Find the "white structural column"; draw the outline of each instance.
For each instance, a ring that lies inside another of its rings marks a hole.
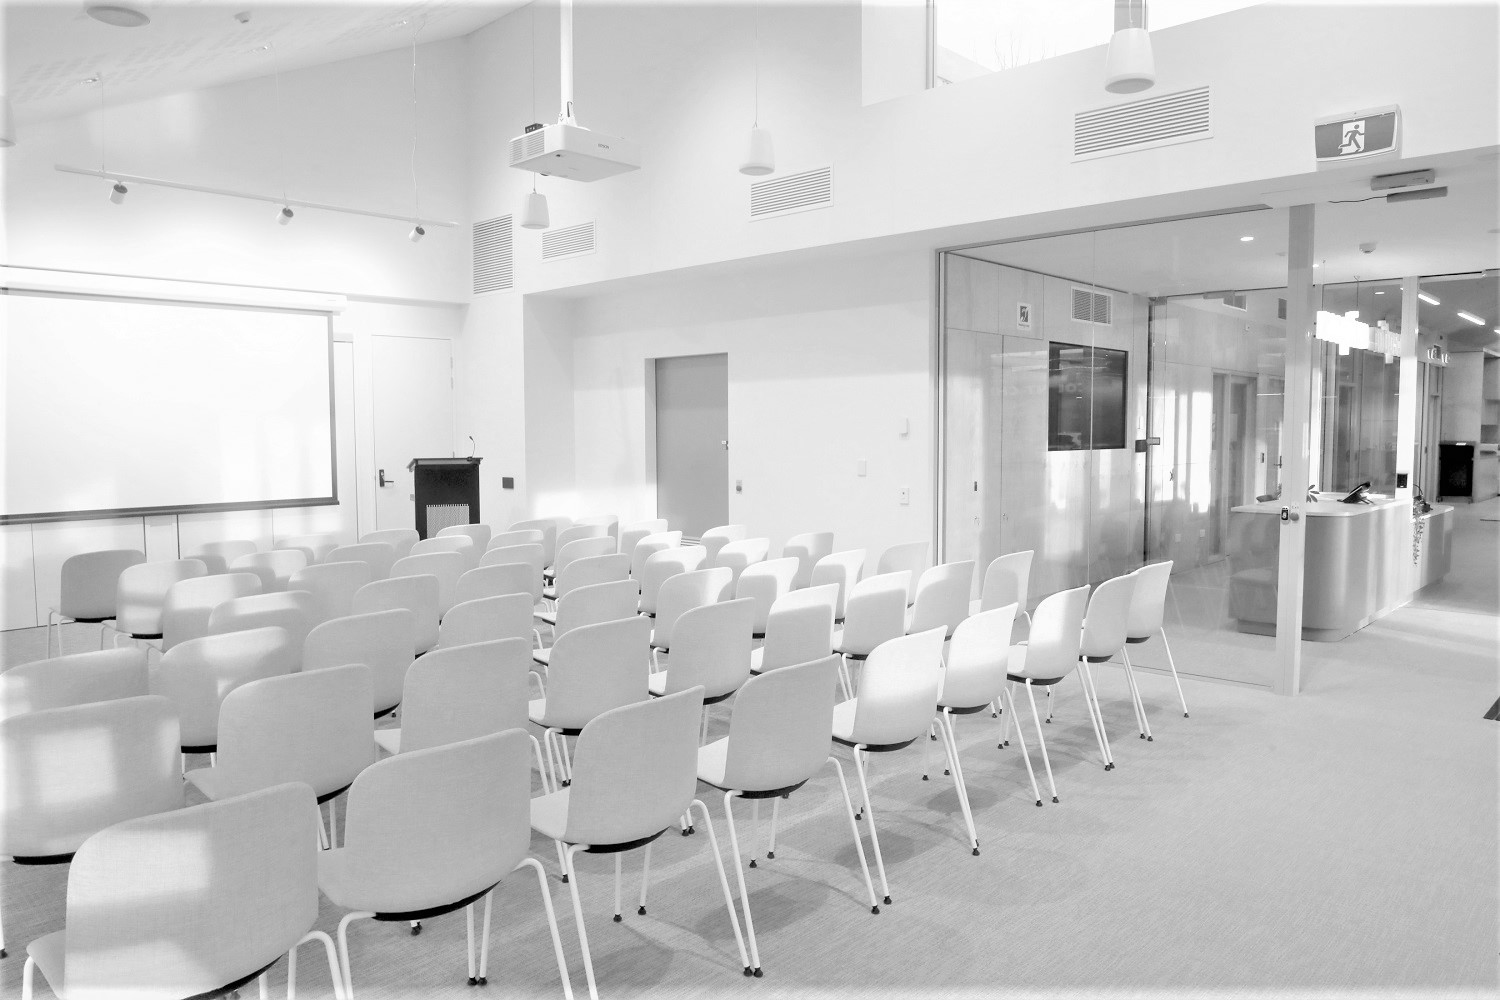
[[[1399,482],[1401,476],[1406,476],[1406,486],[1396,486],[1395,498],[1411,501],[1416,471],[1415,438],[1419,407],[1423,404],[1419,386],[1419,361],[1417,356],[1420,277],[1410,276],[1403,279],[1399,359],[1400,366],[1397,408],[1396,445],[1396,470]],[[1402,582],[1401,593],[1412,593],[1416,588],[1417,565],[1409,560],[1402,560],[1405,576]]]
[[[1288,517],[1280,522],[1278,574],[1278,599],[1273,690],[1278,694],[1295,695],[1300,691],[1300,665],[1306,524],[1303,498],[1305,485],[1311,482],[1309,438],[1310,419],[1311,343],[1316,303],[1313,266],[1314,240],[1314,205],[1291,206],[1289,217],[1288,270],[1283,431],[1284,463],[1282,500]]]

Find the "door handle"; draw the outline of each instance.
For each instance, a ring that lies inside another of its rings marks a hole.
[[[383,468],[378,470],[378,485],[382,487],[393,484],[389,480],[388,482]]]
[[[723,449],[728,450],[729,445],[727,440],[721,440],[721,445]]]

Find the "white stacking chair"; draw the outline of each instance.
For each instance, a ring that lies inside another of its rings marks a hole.
[[[29,944],[21,997],[31,1000],[35,970],[39,969],[57,996],[70,998],[222,996],[259,978],[262,997],[267,995],[266,969],[288,955],[288,996],[294,991],[297,947],[314,939],[323,943],[337,998],[344,997],[335,951],[327,933],[314,929],[319,907],[313,832],[317,814],[312,793],[304,783],[288,783],[238,797],[132,819],[100,831],[78,849],[69,878],[65,927]]]
[[[411,613],[415,655],[421,655],[436,646],[440,640],[441,584],[436,576],[419,572],[409,576],[397,576],[367,584],[356,593],[351,609],[351,614],[358,615],[395,609],[405,609]]]
[[[359,543],[381,542],[392,546],[395,560],[410,554],[411,547],[421,538],[415,528],[397,528],[395,529],[383,529],[369,532],[359,537]]]
[[[301,651],[301,668],[305,673],[350,664],[362,664],[370,671],[371,697],[368,705],[372,719],[393,711],[399,703],[406,673],[415,656],[415,632],[412,613],[403,607],[331,619],[316,626],[307,636]]]
[[[181,753],[216,753],[219,712],[224,698],[238,686],[256,680],[290,673],[298,669],[300,648],[286,629],[273,626],[204,637],[183,642],[165,653],[150,674],[150,691],[170,699],[177,709],[181,730]]]
[[[1188,711],[1164,627],[1165,604],[1173,563],[1169,560],[1144,566],[1135,571],[1136,583],[1131,603],[1126,632],[1126,645],[1145,643],[1158,634],[1161,639],[1182,708],[1184,718],[1188,718]]]
[[[598,526],[603,528],[605,534],[618,542],[619,534],[619,519],[617,515],[610,514],[594,515],[580,518],[575,521],[575,526]]]
[[[258,545],[252,540],[222,540],[205,543],[195,551],[187,554],[187,558],[196,558],[204,562],[210,574],[227,573],[234,560],[257,551]]]
[[[619,543],[618,552],[629,557],[633,556],[635,546],[644,539],[652,535],[665,532],[669,529],[667,519],[653,519],[619,526]]]
[[[57,651],[62,652],[61,625],[67,623],[101,624],[100,648],[103,649],[103,636],[108,627],[105,623],[115,619],[118,582],[121,575],[126,569],[146,562],[144,553],[130,548],[79,553],[64,560],[60,574],[60,599],[57,607],[50,608],[47,623],[47,656],[51,657],[53,629],[57,627]]]
[[[697,543],[705,548],[708,553],[707,560],[710,565],[717,565],[716,558],[723,546],[731,542],[744,540],[747,536],[747,526],[739,524],[731,524],[714,527],[705,531]]]
[[[185,579],[173,584],[168,590],[163,601],[161,650],[165,651],[183,641],[209,634],[209,620],[213,609],[226,601],[259,593],[261,588],[260,578],[254,573],[235,572]]]
[[[905,632],[910,633],[924,631],[934,627],[944,627],[946,635],[951,636],[958,625],[968,616],[975,564],[971,561],[960,561],[932,567],[924,572],[918,586],[916,600],[907,613]]]
[[[262,577],[263,589],[268,592],[288,589],[291,577],[299,570],[308,565],[307,555],[302,549],[275,549],[267,552],[257,552],[238,557],[230,563],[230,570],[255,572]],[[272,581],[267,583],[267,573]]]
[[[19,665],[0,673],[0,719],[31,712],[146,695],[150,692],[146,652],[132,647],[64,655]]]
[[[639,540],[629,554],[631,558],[631,576],[639,581],[643,577],[645,565],[648,559],[657,552],[681,546],[682,531],[664,531],[649,535]]]
[[[492,534],[492,528],[488,524],[468,524],[452,525],[438,530],[436,537],[460,536],[469,538],[473,544],[474,550],[481,555],[489,546]]]
[[[658,592],[651,641],[653,651],[671,652],[674,627],[680,616],[688,610],[728,599],[733,596],[730,589],[731,575],[727,568],[717,567],[680,573],[666,579]]]
[[[201,561],[194,559],[175,560],[139,563],[125,568],[118,577],[115,605],[116,613],[112,630],[116,632],[116,643],[122,637],[138,640],[162,639],[162,617],[166,594],[172,585],[180,581],[206,575],[206,568]]]
[[[659,593],[664,582],[673,576],[694,571],[705,565],[706,551],[702,546],[682,546],[663,550],[652,554],[645,562],[639,581],[641,594],[638,611],[649,617],[654,617],[657,610]]]
[[[509,531],[534,530],[542,532],[543,536],[541,541],[544,551],[544,566],[551,564],[556,554],[557,524],[555,520],[549,518],[518,521],[510,525]]]
[[[529,587],[525,585],[517,586],[520,582],[516,573],[511,567],[516,564],[501,564],[476,567],[463,573],[459,578],[455,587],[454,603],[458,604],[483,598],[519,593],[529,594]]]
[[[922,574],[932,565],[929,553],[929,542],[912,542],[899,544],[886,549],[879,558],[874,575],[883,575],[904,570],[910,573],[908,587],[907,605],[915,603],[917,591]]]
[[[835,705],[832,732],[834,741],[852,748],[863,799],[862,813],[866,817],[882,886],[883,902],[889,905],[891,898],[868,787],[866,755],[900,750],[919,740],[926,751],[928,731],[934,721],[942,678],[943,628],[938,627],[925,632],[902,636],[881,644],[866,660],[858,697]],[[943,742],[964,818],[972,832],[972,817],[964,786],[959,781],[954,749],[945,738]],[[973,853],[978,854],[977,839],[970,837]]]
[[[382,580],[388,577],[391,566],[397,557],[395,547],[389,543],[376,541],[340,546],[330,551],[323,561],[327,563],[356,561],[367,563],[370,571],[370,581]]]
[[[938,701],[938,719],[953,762],[950,768],[956,783],[967,792],[954,726],[954,716],[983,712],[999,699],[1006,697],[1008,711],[1014,714],[1015,708],[1008,698],[1006,669],[1011,636],[1017,605],[1011,604],[997,609],[980,612],[962,622],[953,634],[946,650],[942,687]],[[1023,738],[1022,748],[1037,805],[1042,806]],[[966,814],[965,818],[977,853],[977,835],[973,827],[972,814]]]
[[[411,555],[396,561],[392,566],[391,577],[428,575],[436,578],[439,587],[438,606],[439,618],[447,613],[456,601],[457,582],[468,567],[461,553],[450,551],[435,551]]]
[[[307,565],[314,565],[324,561],[328,553],[341,544],[335,535],[328,533],[315,533],[289,537],[274,543],[273,549],[289,549],[303,551]]]
[[[769,538],[754,538],[729,542],[720,548],[710,565],[730,568],[736,585],[740,575],[749,565],[766,560],[769,550]]]
[[[764,644],[751,653],[751,671],[757,673],[822,659],[830,655],[832,648],[833,616],[836,585],[829,584],[788,593],[778,599],[769,615]]]
[[[833,553],[834,532],[812,532],[795,535],[788,539],[782,550],[782,556],[796,558],[798,562],[798,568],[793,581],[793,589],[802,589],[811,585],[813,569],[820,560]]]
[[[1125,651],[1128,622],[1137,578],[1133,572],[1101,582],[1091,595],[1083,626],[1079,653],[1082,672],[1088,681],[1103,741],[1106,762],[1112,766],[1114,761],[1104,725],[1092,665],[1104,663],[1121,654],[1128,689],[1141,739],[1153,740],[1128,655]]]
[[[630,564],[629,557],[616,553],[579,557],[566,563],[559,571],[553,586],[543,590],[544,599],[556,601],[577,587],[629,579]]]
[[[479,567],[522,564],[529,568],[525,589],[532,593],[534,603],[541,603],[544,589],[543,567],[544,551],[542,545],[535,543],[524,543],[490,549],[481,559]]]
[[[312,788],[318,804],[329,803],[328,833],[319,832],[324,846],[336,843],[337,827],[334,801],[374,759],[373,720],[364,707],[371,699],[371,672],[365,665],[353,663],[326,669],[267,678],[243,684],[226,696],[221,706],[218,727],[218,748],[212,766],[188,771],[185,776],[208,800],[220,800],[289,782],[303,782]]]
[[[1049,595],[1036,608],[1027,642],[1011,646],[1008,654],[1007,671],[1007,703],[1014,706],[1014,688],[1017,683],[1025,688],[1031,708],[1039,745],[1043,758],[1053,802],[1059,801],[1039,714],[1035,703],[1034,688],[1050,689],[1078,668],[1083,623],[1089,599],[1089,587],[1085,586]],[[1103,735],[1094,712],[1086,676],[1080,672],[1086,705],[1105,765],[1109,769]],[[1004,717],[1001,746],[1006,746],[1012,721],[1020,730],[1021,722],[1018,714],[1013,707]],[[1033,779],[1033,786],[1038,802],[1042,799]]]
[[[456,646],[514,638],[523,639],[530,643],[533,637],[533,604],[528,593],[520,592],[476,599],[456,604],[443,619],[439,631],[439,640],[434,650],[451,648]]]
[[[734,582],[734,593],[736,597],[753,599],[756,606],[754,633],[756,638],[763,638],[766,631],[767,620],[772,606],[778,599],[792,591],[795,577],[798,570],[798,562],[793,556],[753,563],[745,567]]]
[[[811,574],[810,585],[814,587],[829,584],[837,585],[839,589],[835,602],[835,623],[842,623],[845,619],[847,598],[858,581],[863,567],[865,554],[863,550],[849,550],[826,555],[816,563]]]
[[[565,996],[572,997],[559,933],[544,870],[528,853],[530,841],[530,750],[524,731],[514,729],[459,742],[408,752],[381,760],[364,771],[348,792],[345,846],[318,855],[318,886],[333,904],[350,911],[339,921],[338,940],[344,994],[353,998],[353,979],[348,933],[350,923],[362,919],[390,922],[419,920],[463,909],[466,914],[469,985],[486,984],[493,889],[521,867],[531,867],[536,874]],[[484,898],[483,928],[477,971],[474,950],[474,904]]]
[[[373,737],[380,748],[392,754],[458,742],[511,729],[526,730],[529,699],[530,643],[524,639],[503,639],[435,650],[414,663],[408,672],[403,693],[401,727],[376,730]],[[537,744],[536,756],[542,780],[548,778]]]
[[[671,664],[667,669],[655,671],[649,676],[648,689],[654,698],[697,687],[702,687],[704,708],[699,742],[706,740],[708,707],[734,696],[750,675],[751,636],[750,623],[755,608],[747,598],[704,605],[687,610],[677,619]]]
[[[591,999],[598,993],[584,921],[575,856],[578,851],[616,854],[615,917],[620,917],[620,860],[622,852],[640,847],[646,848],[645,873],[649,873],[650,843],[696,807],[706,825],[711,852],[739,950],[739,959],[747,975],[752,972],[711,820],[705,805],[695,798],[699,720],[702,710],[702,690],[695,687],[678,693],[605,711],[587,723],[579,736],[571,786],[532,800],[532,829],[558,844],[566,880],[569,885]],[[648,881],[644,876],[638,913],[644,914]]]
[[[292,575],[288,589],[306,591],[314,597],[315,616],[319,622],[350,615],[355,593],[362,587],[371,582],[371,571],[368,562],[357,561],[353,562],[324,562],[306,567]]]
[[[780,802],[801,788],[827,765],[832,765],[839,780],[847,815],[873,913],[880,913],[841,764],[828,751],[834,708],[834,692],[838,658],[828,657],[786,667],[771,674],[748,679],[735,699],[728,736],[698,749],[698,780],[725,792],[723,801],[754,975],[760,975],[761,966],[732,806],[734,798],[747,798],[757,805],[767,797],[773,801],[772,833],[767,858],[774,859]]]
[[[209,615],[206,635],[216,635],[267,627],[280,627],[287,630],[300,651],[305,636],[316,623],[316,607],[312,595],[304,591],[295,590],[251,595],[226,601],[216,606]]]
[[[463,560],[464,568],[469,569],[477,567],[484,550],[477,548],[472,538],[465,535],[432,536],[415,542],[407,557],[436,553],[451,552],[459,554]]]
[[[571,563],[585,558],[616,554],[616,541],[607,535],[598,534],[573,539],[563,542],[560,538],[557,556],[551,568],[544,571],[544,579],[551,583],[563,574]],[[583,526],[598,528],[600,526]],[[628,558],[626,564],[628,569]]]
[[[599,623],[636,617],[636,593],[633,581],[626,579],[574,588],[558,602],[558,609],[555,615],[550,615],[548,623],[553,627],[554,645],[557,638],[576,628]],[[550,662],[551,648],[533,650],[534,661],[544,665]]]
[[[1034,555],[1034,550],[1024,550],[1003,555],[992,560],[986,569],[979,600],[970,604],[973,612],[988,611],[1011,604],[1017,604],[1017,614],[1031,621],[1027,609],[1031,566]]]
[[[849,594],[846,604],[846,618],[842,628],[836,630],[833,637],[834,651],[842,656],[841,672],[847,698],[855,690],[848,664],[865,660],[879,645],[905,633],[909,571],[902,571],[867,578],[856,584]]]
[[[542,531],[538,529],[522,529],[493,533],[485,549],[486,552],[514,545],[531,544],[542,545],[545,537]]]
[[[572,523],[567,525],[559,524],[556,542],[556,553],[559,558],[562,554],[563,550],[570,542],[588,538],[601,538],[610,537],[607,524],[601,523]]]

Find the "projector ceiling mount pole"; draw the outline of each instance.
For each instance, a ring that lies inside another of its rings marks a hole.
[[[558,121],[563,124],[576,125],[573,110],[573,88],[574,82],[573,59],[573,0],[560,0],[560,63],[561,77],[560,84],[561,106]]]

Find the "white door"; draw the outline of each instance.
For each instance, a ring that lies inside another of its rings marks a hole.
[[[726,523],[728,516],[728,479],[727,354],[660,358],[655,361],[657,516],[666,519],[673,529],[681,529],[686,537],[697,538],[708,529]]]
[[[454,414],[451,342],[447,340],[373,335],[373,438],[377,480],[376,524],[379,529],[415,527],[412,477],[406,466],[413,458],[448,457],[453,454]]]

